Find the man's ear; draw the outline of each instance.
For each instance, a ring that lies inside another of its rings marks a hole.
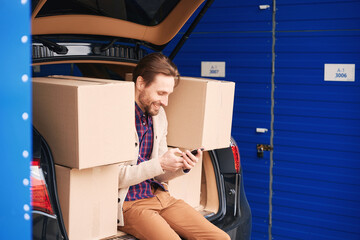
[[[142,90],[144,89],[146,84],[144,79],[142,78],[144,77],[138,76],[136,82],[136,87],[137,89]]]

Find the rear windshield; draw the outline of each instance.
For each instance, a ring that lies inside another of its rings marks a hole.
[[[174,8],[180,0],[104,0],[48,0],[37,15],[37,17],[71,14],[76,14],[95,15],[109,17],[128,21],[148,26],[154,26],[162,22],[166,17]]]

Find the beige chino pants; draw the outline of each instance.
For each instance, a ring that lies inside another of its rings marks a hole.
[[[123,227],[118,227],[118,229],[134,236],[139,239],[160,240],[165,240],[180,239],[180,236],[189,240],[195,239],[218,240],[230,240],[230,237],[223,231],[211,223],[196,210],[182,200],[178,200],[170,196],[168,192],[159,189],[157,190],[153,190],[155,197],[133,201],[125,201],[123,207],[124,220],[125,226]]]

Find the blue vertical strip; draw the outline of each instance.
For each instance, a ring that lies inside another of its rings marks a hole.
[[[1,47],[0,63],[1,68],[0,107],[0,133],[1,170],[0,179],[1,185],[0,212],[0,225],[1,239],[31,239],[31,217],[30,194],[30,161],[32,157],[31,122],[32,117],[31,108],[31,87],[30,64],[30,45],[31,41],[30,30],[30,0],[17,0],[15,1],[1,1],[0,15]]]
[[[277,0],[276,54],[275,81],[276,88],[275,95],[274,153],[273,212],[272,238],[276,240],[303,239],[360,239],[360,149],[360,80],[359,76],[360,58],[360,0],[343,1],[335,0]],[[355,64],[355,81],[324,81],[325,64]]]

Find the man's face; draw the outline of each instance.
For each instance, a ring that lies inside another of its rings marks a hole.
[[[136,87],[138,91],[138,100],[137,102],[140,108],[147,113],[152,116],[154,116],[158,114],[161,106],[168,106],[168,96],[173,92],[174,84],[174,77],[161,74],[157,74],[152,82],[149,86],[145,87],[145,83],[141,81],[138,83]]]

